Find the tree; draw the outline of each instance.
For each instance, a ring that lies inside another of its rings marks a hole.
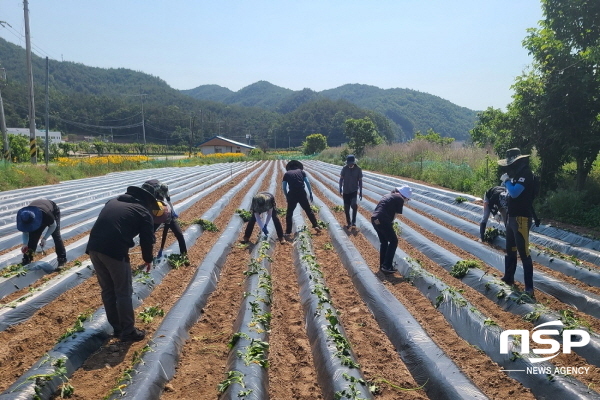
[[[9,145],[13,161],[18,162],[25,162],[30,160],[29,145],[29,140],[27,136],[8,134]]]
[[[450,144],[455,141],[455,138],[449,137],[443,137],[438,133],[432,130],[434,129],[429,129],[426,135],[421,134],[419,131],[415,132],[414,140],[424,140],[431,143],[437,144],[442,146]]]
[[[549,141],[554,142],[552,154],[563,153],[572,156],[577,163],[576,189],[581,191],[600,149],[600,76],[598,72],[600,65],[600,2],[587,0],[541,0],[545,19],[540,22],[540,28],[528,29],[529,34],[523,43],[534,59],[535,82],[541,86],[538,92],[542,94],[536,98],[529,98],[515,105],[515,111],[525,120],[534,121],[552,129],[544,129]],[[516,84],[531,83],[532,79],[522,79]],[[534,131],[532,138],[540,133]],[[521,90],[521,94],[525,94],[526,90]]]
[[[354,152],[356,156],[361,157],[364,153],[366,147],[381,144],[383,140],[377,131],[375,125],[370,118],[366,117],[361,119],[349,119],[345,121],[345,135],[349,140],[348,145]]]
[[[327,139],[324,135],[320,134],[312,134],[308,135],[302,145],[303,147],[303,154],[308,155],[319,153],[328,147],[327,144]]]

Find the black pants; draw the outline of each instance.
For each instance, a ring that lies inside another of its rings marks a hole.
[[[118,260],[96,251],[90,251],[89,255],[95,270],[98,281],[101,288],[101,295],[108,321],[113,328],[116,336],[127,336],[135,331],[135,322],[134,311],[132,301],[132,275],[130,262],[128,256],[123,260]]]
[[[529,249],[529,232],[532,222],[531,218],[519,216],[513,217],[508,216],[506,230],[506,248],[505,271],[504,280],[509,283],[513,283],[517,264],[517,252],[520,257],[523,265],[525,290],[533,290],[533,264]]]
[[[180,254],[187,253],[187,248],[184,236],[180,226],[175,218],[172,218],[170,222],[166,223],[163,233],[163,242],[161,242],[161,247],[164,246],[164,242],[169,229],[171,229],[179,244]],[[160,224],[158,225],[154,225],[154,232],[159,228]]]
[[[272,212],[272,220],[275,227],[278,239],[283,239],[283,230],[281,222],[278,216],[275,207]],[[248,239],[250,238],[256,222],[256,218],[253,212],[251,218],[248,222],[245,230],[244,237]]]
[[[380,267],[384,267],[388,269],[392,269],[394,256],[398,245],[398,240],[397,235],[393,228],[393,223],[383,221],[375,222],[378,220],[371,217],[371,221],[380,241]]]
[[[60,227],[60,208],[52,201],[53,207],[52,213],[56,223],[56,228],[51,235],[53,239],[57,258],[57,261],[66,261],[66,250],[61,236]],[[47,226],[42,225],[36,230],[29,233],[28,244],[28,248],[30,249],[30,253],[24,255],[23,260],[23,265],[32,262],[34,252],[43,233]]]
[[[347,225],[356,224],[357,210],[357,200],[358,190],[347,194],[343,194],[343,200],[345,216],[346,216]],[[352,219],[350,216],[350,209],[352,209]]]
[[[292,229],[292,225],[293,213],[297,205],[299,204],[305,212],[310,222],[312,223],[313,227],[317,227],[318,225],[316,218],[312,210],[311,210],[309,201],[305,191],[299,192],[288,192],[287,199],[286,226],[285,234],[291,234]]]

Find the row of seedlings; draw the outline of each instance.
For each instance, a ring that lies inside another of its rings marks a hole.
[[[489,323],[489,319],[472,304],[463,297],[460,292],[437,277],[425,270],[414,260],[398,247],[394,260],[396,267],[403,276],[409,277],[411,281],[435,306],[463,339],[482,350],[495,362],[504,368],[509,375],[531,389],[535,396],[553,396],[558,395],[562,398],[569,398],[573,396],[579,396],[583,398],[600,398],[600,394],[590,389],[581,382],[570,376],[554,376],[550,380],[546,375],[517,373],[510,370],[523,370],[542,367],[554,371],[551,364],[547,362],[536,362],[537,355],[525,353],[521,354],[521,344],[516,339],[511,342],[511,350],[506,354],[499,353],[502,330],[496,325]],[[379,239],[370,222],[359,213],[357,221],[361,231],[374,247],[379,248]],[[337,200],[335,194],[320,182],[316,180],[316,184],[324,195],[333,202]],[[420,249],[428,247],[429,243],[424,242],[413,244]],[[326,209],[325,214],[331,219],[327,221],[335,221],[335,217]],[[363,202],[363,206],[370,207],[374,210],[374,205],[369,202]],[[513,353],[519,353],[521,357],[515,357]]]
[[[298,232],[294,245],[293,257],[299,284],[301,301],[304,311],[307,333],[310,342],[318,378],[324,398],[331,399],[372,399],[371,387],[365,380],[339,318],[339,314],[332,303],[329,293],[329,289],[316,259],[312,246],[311,235],[306,226],[298,208],[293,216],[294,224]]]
[[[218,390],[221,399],[268,399],[268,379],[267,370],[268,366],[269,336],[271,316],[272,286],[270,269],[275,242],[272,238],[260,240],[253,250],[251,259],[247,270],[243,273],[247,276],[243,301],[234,328],[234,333],[228,345],[230,349],[225,379],[219,384]]]
[[[67,337],[47,353],[53,359],[66,359],[67,376],[70,376],[76,370],[81,367],[87,358],[101,347],[110,336],[112,329],[106,318],[103,306],[95,312],[90,319],[83,324],[84,330],[76,335]],[[40,375],[49,375],[54,376],[55,367],[42,359],[37,362],[4,392],[0,395],[0,399],[29,399],[36,390],[31,378]],[[161,282],[164,277],[171,269],[168,263],[168,257],[163,257],[150,272],[139,272],[133,282],[133,307],[137,308],[150,293],[155,286]],[[251,173],[241,182],[230,190],[203,215],[201,220],[208,221],[214,220],[235,195],[254,179],[260,170],[258,169]],[[62,383],[62,379],[55,378],[45,381],[42,389],[37,388],[39,399],[49,399]],[[185,231],[186,241],[190,246],[194,244],[204,231],[199,225],[193,224]],[[178,248],[178,244],[174,243],[165,253],[167,256]],[[220,248],[224,246],[214,246]],[[213,262],[212,258],[209,263]]]

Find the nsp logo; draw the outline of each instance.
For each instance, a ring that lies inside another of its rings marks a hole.
[[[552,359],[560,354],[561,343],[554,339],[541,336],[557,336],[561,334],[559,329],[539,329],[551,325],[565,326],[561,321],[556,320],[541,324],[535,327],[531,335],[531,339],[536,343],[540,345],[549,345],[549,348],[535,348],[532,350],[534,354],[540,355],[553,354],[549,356],[537,358],[529,358],[530,363],[537,363]],[[573,347],[582,347],[586,345],[590,342],[590,336],[588,332],[578,329],[562,329],[562,337],[563,353],[570,354]],[[500,354],[509,354],[509,336],[520,336],[521,354],[528,354],[530,351],[530,332],[527,330],[504,330],[500,336]]]

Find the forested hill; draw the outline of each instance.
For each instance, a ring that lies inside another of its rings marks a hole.
[[[182,92],[198,99],[211,100],[235,105],[255,106],[282,113],[292,112],[302,105],[320,98],[328,98],[332,100],[346,100],[356,105],[386,115],[396,126],[396,130],[402,132],[405,139],[410,139],[417,130],[425,134],[430,128],[444,136],[466,141],[469,137],[468,131],[473,128],[477,112],[454,104],[437,96],[409,89],[383,89],[373,86],[357,84],[349,84],[333,89],[316,92],[309,89],[298,91],[282,88],[265,81],[260,81],[235,92],[217,85],[205,85]]]

